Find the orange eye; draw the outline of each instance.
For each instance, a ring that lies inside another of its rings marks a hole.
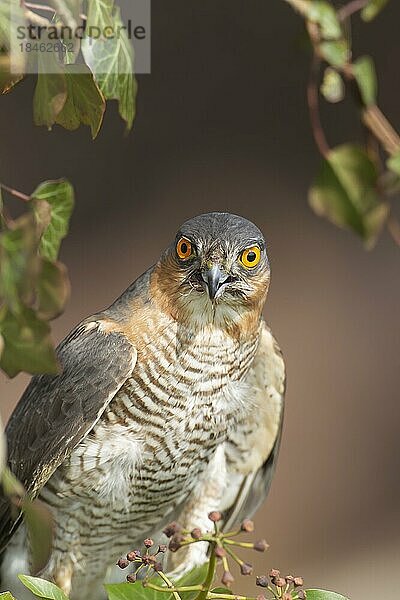
[[[181,238],[178,242],[176,248],[177,253],[180,259],[185,260],[189,258],[192,254],[192,245],[190,241],[189,240],[185,238]]]
[[[260,262],[261,256],[261,252],[259,246],[254,246],[244,250],[241,255],[240,258],[241,263],[247,268],[252,268],[256,266]]]

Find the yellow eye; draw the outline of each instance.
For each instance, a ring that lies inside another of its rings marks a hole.
[[[189,258],[192,254],[192,246],[191,242],[187,239],[185,238],[181,238],[178,242],[176,248],[177,253],[180,259],[185,260]]]
[[[254,246],[244,250],[241,255],[240,258],[241,263],[247,268],[252,268],[256,266],[260,262],[261,256],[261,252],[259,246]]]

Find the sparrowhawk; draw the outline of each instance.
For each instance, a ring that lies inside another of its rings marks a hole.
[[[177,519],[187,528],[207,526],[207,514],[212,510],[223,511],[226,528],[255,512],[267,494],[277,458],[282,427],[285,368],[279,347],[261,316],[270,281],[270,268],[264,239],[259,229],[245,218],[225,213],[208,213],[184,222],[174,241],[152,268],[139,277],[109,308],[82,321],[61,343],[57,350],[61,374],[34,376],[9,420],[7,431],[10,467],[32,497],[38,497],[50,508],[54,521],[53,549],[41,576],[57,583],[74,600],[98,600],[104,597],[103,581],[117,576],[112,565],[146,535],[155,537],[170,520]],[[18,529],[4,497],[0,504],[0,540],[3,551],[1,571],[2,589],[10,589],[22,600],[22,592],[15,583],[18,572],[29,572],[29,546],[23,524]],[[185,570],[205,560],[204,550],[198,544],[173,556],[175,569]]]

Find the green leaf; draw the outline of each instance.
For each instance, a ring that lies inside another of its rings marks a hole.
[[[323,590],[314,589],[306,590],[307,600],[348,600],[348,598],[334,592],[327,591]]]
[[[25,490],[23,486],[19,481],[13,474],[7,466],[2,474],[1,483],[3,487],[3,490],[6,496],[13,496],[21,498],[25,495]]]
[[[32,593],[38,597],[47,599],[48,600],[68,600],[68,598],[63,591],[54,584],[48,581],[46,581],[40,578],[24,575],[18,575],[20,580]]]
[[[38,248],[37,226],[33,213],[29,212],[9,224],[9,228],[0,232],[0,296],[15,313],[19,312],[21,302],[29,303],[33,296],[35,275],[38,267],[37,247]]]
[[[172,594],[162,593],[143,586],[141,581],[138,581],[133,584],[129,583],[113,584],[106,584],[105,588],[108,594],[109,600],[172,600]],[[190,571],[178,580],[173,580],[174,586],[179,586],[198,585],[204,581],[207,573],[208,563]],[[192,592],[179,592],[180,597],[184,600],[192,600],[198,595],[198,591]],[[155,576],[153,579],[159,585],[164,585],[161,579]]]
[[[340,40],[338,41],[327,41],[319,43],[319,49],[322,56],[331,66],[339,68],[343,67],[347,63],[349,55],[349,50],[347,42],[344,40]]]
[[[52,533],[53,529],[51,513],[40,501],[36,500],[32,501],[27,497],[26,492],[22,484],[13,474],[7,466],[3,472],[1,477],[1,481],[5,495],[9,497],[12,501],[12,510],[16,508],[16,513],[14,517],[17,520],[20,511],[22,500],[22,508],[25,524],[28,530],[31,548],[32,568],[36,573],[43,568],[47,563],[50,555],[52,544]],[[14,499],[18,499],[17,503]]]
[[[3,306],[0,317],[0,332],[4,340],[4,348],[0,360],[0,366],[10,378],[23,371],[33,374],[44,373],[57,374],[58,366],[50,335],[50,328],[48,324],[38,319],[34,311],[23,306],[17,316]]]
[[[27,528],[30,542],[31,558],[31,568],[34,573],[41,571],[46,565],[51,553],[53,537],[53,524],[51,514],[44,504],[37,500],[31,501],[27,498],[23,499],[23,509],[24,521]]]
[[[13,595],[9,592],[3,592],[5,593],[0,593],[0,600],[16,600]]]
[[[172,594],[162,593],[143,586],[141,581],[138,581],[134,583],[106,584],[104,586],[108,595],[108,600],[172,600]]]
[[[56,121],[56,117],[62,110],[67,98],[67,87],[65,75],[62,66],[59,64],[54,52],[38,52],[38,76],[37,83],[34,94],[33,105],[34,121],[36,125],[44,125],[50,130]]]
[[[334,69],[328,66],[325,70],[322,84],[321,85],[321,92],[322,94],[328,102],[335,103],[340,102],[344,98],[345,90],[343,81],[341,75]]]
[[[321,30],[322,37],[325,39],[336,39],[342,37],[342,32],[339,20],[336,11],[330,3],[324,0],[314,0],[308,4],[307,17],[310,21],[318,24]]]
[[[390,157],[387,161],[387,167],[394,173],[399,176],[400,176],[400,151],[394,155]]]
[[[37,290],[37,314],[41,319],[48,320],[54,319],[62,313],[66,302],[69,296],[70,287],[66,268],[61,262],[52,262],[44,257],[41,261],[41,268],[36,282]]]
[[[39,249],[42,256],[51,260],[55,260],[57,258],[61,242],[68,232],[69,221],[74,205],[74,196],[73,189],[70,183],[63,179],[53,181],[48,181],[39,185],[37,189],[33,192],[32,197],[37,200],[45,200],[51,206],[51,217],[50,222],[45,229],[42,235]],[[36,212],[39,221],[41,216]]]
[[[378,173],[375,165],[361,147],[350,145],[340,146],[330,151],[327,158],[323,163],[321,170],[310,190],[309,197],[310,204],[317,215],[325,217],[338,226],[351,229],[361,236],[367,245],[371,246],[375,241],[388,215],[388,208],[385,203],[381,203],[377,191],[377,181]]]
[[[361,12],[361,16],[364,21],[369,21],[373,20],[386,5],[388,2],[388,0],[370,0],[370,2],[365,6]]]
[[[71,64],[65,66],[65,74],[67,89],[67,97],[64,105],[62,109],[55,118],[55,122],[70,130],[75,130],[82,124],[90,126],[93,139],[97,136],[102,122],[105,109],[105,100],[103,95],[96,83],[89,68],[84,65]]]
[[[208,562],[202,565],[193,569],[187,573],[177,581],[174,582],[176,586],[180,586],[197,585],[203,583],[206,577],[208,569]],[[180,592],[181,600],[193,600],[198,594],[198,590],[193,592]]]
[[[23,75],[21,74],[11,73],[11,67],[10,58],[8,55],[0,53],[0,94],[5,94],[9,92],[17,83],[23,79]]]
[[[17,28],[26,24],[23,7],[20,2],[15,2],[15,0],[1,0],[0,5],[0,48],[4,48],[9,53],[13,41],[17,40]],[[24,53],[16,52],[13,55],[12,66],[13,74],[21,74],[24,72],[25,64]],[[7,70],[11,69],[9,60]]]
[[[86,36],[82,41],[82,53],[95,78],[97,83],[105,98],[118,100],[120,117],[126,122],[128,130],[132,127],[135,114],[136,81],[133,75],[133,50],[122,22],[119,9],[113,6],[112,0],[92,0],[86,27],[89,32],[91,26],[104,30],[105,24],[110,26],[120,33],[112,38],[93,38]]]
[[[353,63],[353,73],[359,88],[363,103],[368,106],[376,103],[377,89],[377,79],[373,60],[368,56],[361,57]]]

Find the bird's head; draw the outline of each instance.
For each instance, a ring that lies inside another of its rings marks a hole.
[[[264,237],[259,229],[247,219],[227,213],[214,212],[195,217],[185,222],[178,231],[174,241],[161,257],[155,269],[155,275],[162,300],[172,314],[183,317],[200,326],[211,323],[218,325],[230,325],[250,316],[258,322],[267,293],[270,277],[270,270]]]

